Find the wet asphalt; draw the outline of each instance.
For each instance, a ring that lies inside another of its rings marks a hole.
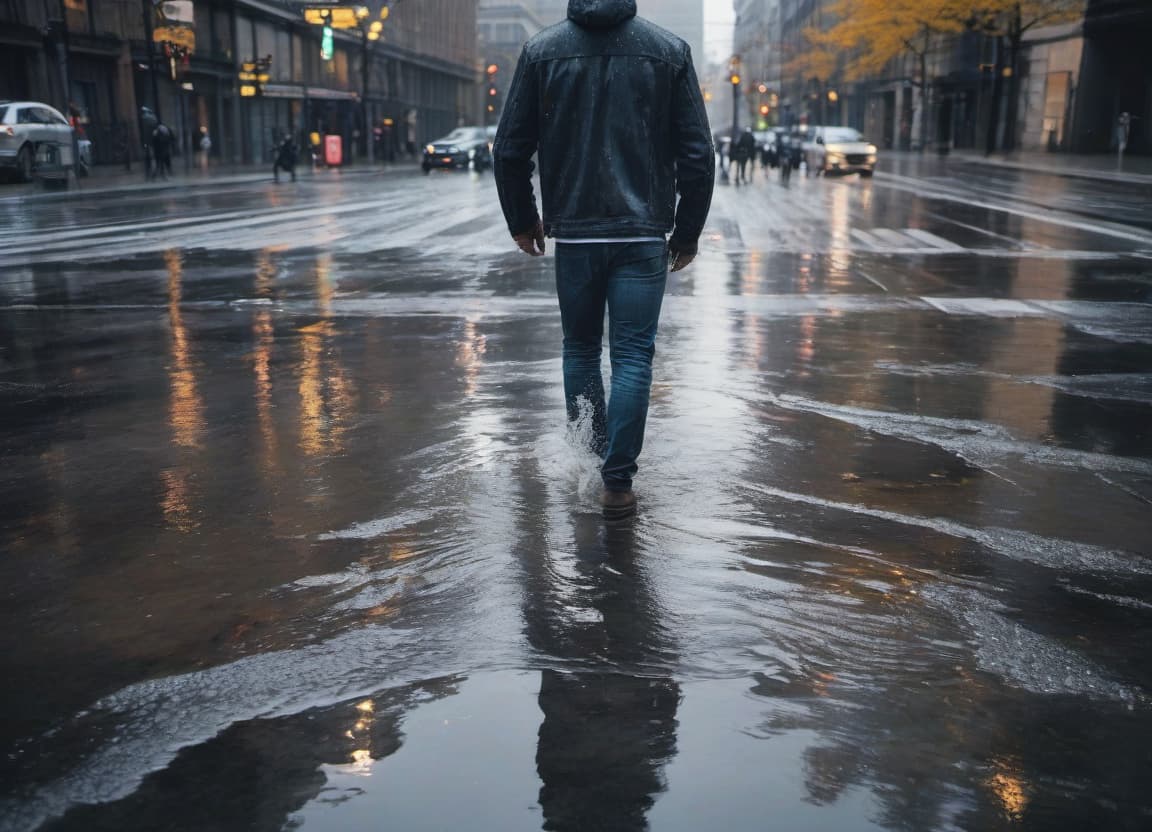
[[[698,830],[704,828],[837,830],[1149,829],[1152,813],[1152,251],[1147,195],[1136,189],[934,161],[899,160],[872,180],[767,177],[719,186],[698,261],[668,281],[634,521],[607,525],[598,515],[596,463],[565,432],[552,258],[528,259],[510,246],[489,177],[472,174],[311,175],[294,184],[218,182],[168,190],[88,192],[83,196],[0,200],[0,830]]]

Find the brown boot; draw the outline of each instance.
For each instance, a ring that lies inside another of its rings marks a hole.
[[[636,511],[636,499],[632,490],[616,491],[604,489],[601,498],[602,509],[604,518],[608,520],[618,520],[632,516]]]

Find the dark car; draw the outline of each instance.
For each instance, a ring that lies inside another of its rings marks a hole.
[[[480,127],[459,127],[448,135],[425,146],[422,163],[422,169],[426,175],[432,168],[446,168],[450,169],[471,167],[478,172],[492,167],[491,144],[485,129]]]

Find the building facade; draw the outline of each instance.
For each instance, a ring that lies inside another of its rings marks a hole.
[[[164,0],[160,10],[184,19],[193,45],[156,42],[165,18],[146,14],[152,0],[3,0],[0,4],[0,98],[41,100],[75,116],[92,142],[95,162],[128,164],[141,157],[142,135],[147,132],[147,109],[176,132],[178,149],[188,158],[205,132],[211,139],[211,156],[233,164],[267,161],[279,137],[289,132],[304,143],[312,133],[341,135],[346,159],[393,158],[476,116],[476,8],[475,0],[395,0],[384,16],[382,0],[368,0],[363,27],[334,31],[331,54],[322,56],[323,27],[305,22],[304,3],[270,0]],[[245,63],[267,60],[266,79],[256,85],[239,80]],[[380,20],[379,32],[370,38],[368,26]]]
[[[749,82],[762,83],[779,95],[779,108],[772,121],[789,124],[837,123],[856,126],[881,147],[899,149],[1007,149],[1088,152],[1116,151],[1124,122],[1128,122],[1127,151],[1152,154],[1152,41],[1152,4],[1145,0],[1087,0],[1082,16],[1066,24],[1032,27],[1024,34],[1014,68],[1008,58],[1006,41],[973,30],[935,38],[927,55],[923,74],[912,56],[897,57],[881,72],[867,78],[845,78],[842,65],[812,70],[803,59],[812,52],[805,31],[831,26],[830,0],[735,0],[734,47]],[[741,114],[754,119],[759,101],[745,85]]]
[[[528,0],[513,1],[505,0],[480,0],[478,12],[477,37],[479,58],[485,69],[487,81],[481,93],[481,118],[484,125],[496,125],[502,111],[515,66],[525,42],[544,28],[544,24],[534,11],[537,4]]]

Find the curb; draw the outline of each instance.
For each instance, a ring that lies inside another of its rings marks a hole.
[[[1007,169],[1068,178],[1099,181],[1127,185],[1139,185],[1152,187],[1152,174],[1116,171],[1096,170],[1072,167],[1054,166],[1009,160],[965,155],[951,155],[949,160],[962,164]]]
[[[231,174],[176,178],[161,182],[141,180],[133,182],[123,182],[101,186],[98,175],[87,179],[92,186],[75,186],[60,190],[43,190],[36,182],[26,186],[23,193],[4,194],[0,189],[0,203],[49,200],[80,199],[90,196],[103,196],[127,193],[149,193],[209,186],[239,186],[262,182],[272,183],[269,172],[240,172]],[[336,177],[359,176],[392,176],[419,173],[419,166],[415,165],[410,169],[403,167],[358,167],[340,168],[330,172],[325,169],[299,173],[299,181],[323,184],[327,181],[339,181]]]

